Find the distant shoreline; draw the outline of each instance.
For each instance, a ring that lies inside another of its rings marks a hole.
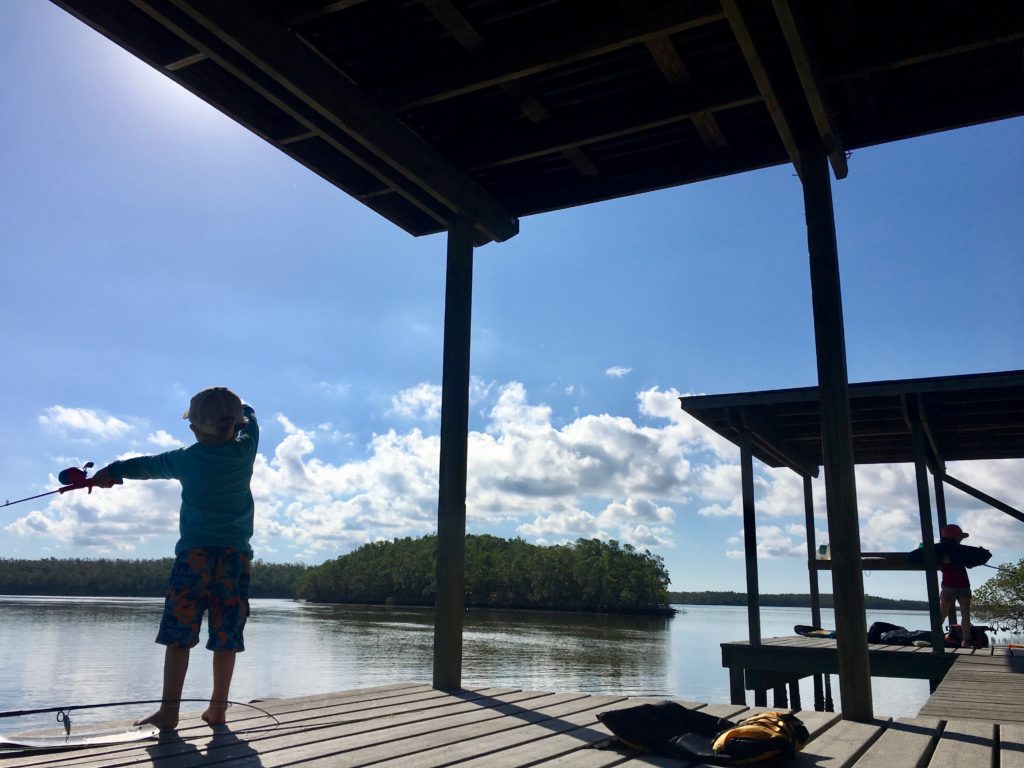
[[[748,605],[746,593],[726,591],[685,592],[669,591],[668,596],[669,604],[694,605],[742,606]],[[896,599],[865,595],[865,607],[869,609],[884,610],[915,610],[926,611],[930,608],[927,601],[903,599]],[[779,594],[760,594],[759,603],[761,607],[778,607],[811,608],[811,598],[809,593],[783,593]],[[832,594],[820,594],[820,608],[832,609],[834,605]]]

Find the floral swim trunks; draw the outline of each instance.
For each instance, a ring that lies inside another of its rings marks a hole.
[[[207,649],[214,651],[244,651],[243,631],[249,612],[248,597],[251,565],[249,559],[238,549],[227,547],[198,547],[188,549],[177,555],[170,575],[163,614],[156,642],[167,646],[191,648],[198,644],[203,613],[207,613],[208,636]]]

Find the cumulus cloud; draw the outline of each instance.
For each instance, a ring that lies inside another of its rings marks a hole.
[[[184,443],[163,430],[159,430],[151,434],[147,437],[147,441],[152,444],[165,451],[177,448],[183,447]]]
[[[439,419],[441,412],[441,399],[442,391],[440,385],[422,382],[415,386],[401,391],[391,399],[391,408],[389,413],[410,419],[427,421]]]
[[[756,526],[757,552],[758,559],[768,559],[792,557],[806,558],[806,545],[805,530],[802,525],[792,524],[787,526],[765,525]],[[741,548],[727,550],[725,554],[732,559],[743,559],[745,551]],[[743,535],[741,530],[738,535],[730,538],[727,543],[743,546]]]
[[[712,518],[741,518],[739,450],[681,410],[678,391],[654,387],[637,394],[634,418],[594,412],[557,424],[550,406],[532,400],[521,382],[489,383],[472,380],[483,425],[468,435],[467,517],[472,530],[506,529],[539,543],[559,543],[583,538],[615,539],[642,548],[668,550],[677,544],[677,531],[695,525],[717,526]],[[360,458],[342,461],[331,459],[340,440],[356,443],[356,436],[338,434],[331,423],[315,421],[305,427],[280,414],[275,419],[284,436],[275,444],[264,443],[255,465],[252,487],[257,506],[255,550],[318,562],[375,539],[426,534],[436,530],[440,438],[426,428],[390,429],[370,437]],[[47,539],[95,553],[130,553],[156,537],[166,537],[168,549],[176,536],[179,491],[176,482],[130,482],[109,491],[47,498],[5,527],[6,534]],[[913,467],[880,465],[857,468],[862,546],[867,551],[908,551],[921,540]],[[803,481],[788,470],[771,470],[755,462],[758,551],[765,558],[805,558]],[[949,516],[972,533],[971,542],[992,548],[1024,548],[1020,523],[958,491],[946,490]],[[952,464],[948,471],[985,492],[1012,503],[1022,497],[1023,461]],[[130,439],[128,423],[89,411],[54,407],[39,421],[48,427]],[[414,420],[437,418],[441,389],[424,382],[394,396],[393,411]],[[820,477],[813,482],[817,542],[828,541],[823,483]],[[731,536],[719,544],[725,556],[742,558],[742,536]],[[148,434],[147,442],[164,450],[180,444],[164,431]]]
[[[124,435],[132,430],[132,426],[112,416],[103,416],[94,410],[86,408],[72,408],[59,405],[55,405],[48,408],[38,419],[39,424],[51,431],[64,433],[70,437],[82,439],[98,438],[103,439],[113,439]]]
[[[611,377],[617,378],[621,378],[629,374],[632,370],[632,368],[621,366],[613,366],[605,369],[605,374]]]

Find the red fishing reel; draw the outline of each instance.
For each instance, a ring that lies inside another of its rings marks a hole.
[[[58,475],[58,480],[63,486],[57,490],[62,494],[70,490],[86,488],[90,494],[94,485],[93,481],[88,477],[87,470],[94,466],[94,462],[87,462],[82,468],[72,467],[62,470]],[[121,484],[123,481],[117,480],[114,484]]]
[[[68,491],[85,488],[90,493],[95,484],[88,476],[87,470],[94,466],[93,462],[88,462],[81,468],[73,467],[62,470],[58,475],[58,480],[62,484],[60,488],[13,501],[5,501],[0,507],[5,507],[55,494],[63,494]],[[122,484],[123,480],[110,480],[114,485]],[[106,484],[99,487],[108,487]]]

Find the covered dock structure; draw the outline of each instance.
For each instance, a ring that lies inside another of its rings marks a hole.
[[[859,383],[849,385],[850,426],[854,464],[911,464],[915,466],[923,558],[910,560],[907,552],[860,552],[860,569],[923,571],[930,605],[932,660],[895,653],[884,647],[869,649],[870,667],[875,675],[930,679],[935,687],[948,670],[952,660],[945,652],[939,612],[935,546],[936,531],[947,523],[945,488],[951,487],[1024,523],[1024,513],[947,472],[947,462],[1024,458],[1024,370],[1004,372]],[[835,672],[836,642],[762,642],[760,630],[755,502],[753,495],[755,458],[772,468],[787,467],[802,476],[812,624],[821,627],[818,571],[832,571],[833,583],[850,575],[836,571],[831,559],[819,557],[816,545],[812,482],[823,462],[820,395],[816,387],[802,388],[679,398],[682,409],[738,447],[740,453],[748,611],[748,642],[739,644],[723,643],[723,665],[729,668],[733,702],[742,702],[744,688],[755,690],[755,702],[764,703],[767,689],[778,689],[800,677]],[[832,553],[852,544],[834,536],[834,510],[827,509]]]
[[[826,485],[834,522],[833,540],[852,543],[832,553],[845,635],[863,635],[863,606],[838,255],[830,181],[850,173],[849,153],[860,148],[1024,114],[1024,5],[1006,0],[972,4],[942,0],[877,1],[728,0],[53,0],[72,14],[412,235],[448,233],[438,518],[438,603],[433,684],[440,690],[460,688],[472,273],[475,248],[515,236],[524,216],[781,164],[792,164],[802,186],[806,212]],[[848,643],[839,649],[843,717],[859,720],[872,718],[866,644]]]

